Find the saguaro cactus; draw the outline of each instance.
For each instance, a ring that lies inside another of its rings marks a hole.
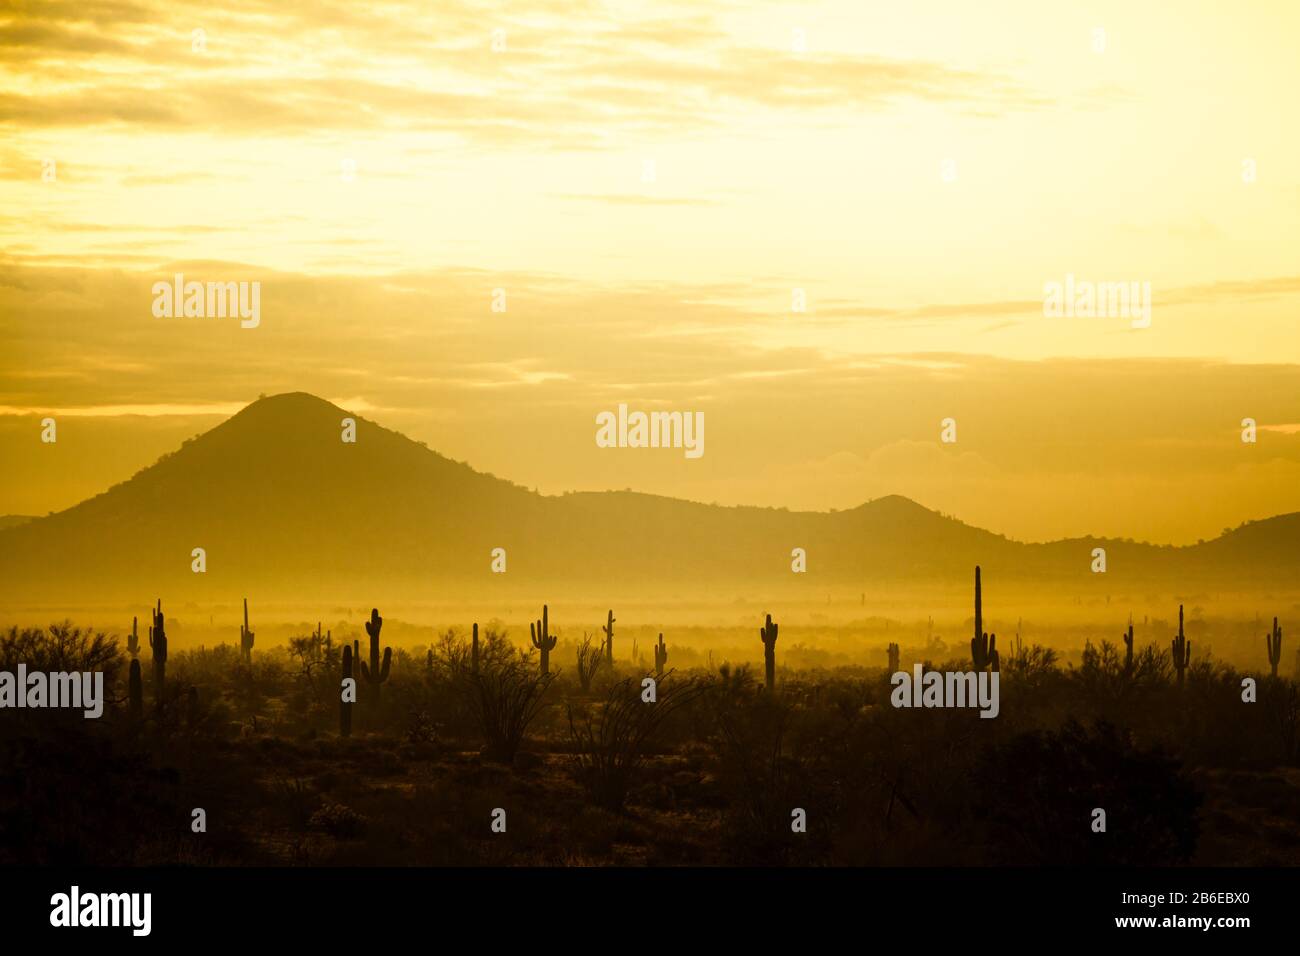
[[[240,633],[240,638],[241,656],[245,664],[251,665],[251,655],[254,644],[254,634],[249,627],[248,609],[247,598],[244,598],[243,604],[244,618]]]
[[[549,633],[548,606],[544,605],[542,618],[534,624],[530,622],[530,636],[533,646],[540,651],[540,669],[542,674],[549,674],[549,653],[556,647],[557,638]]]
[[[658,643],[654,646],[655,664],[656,674],[661,677],[663,673],[664,667],[668,659],[668,652],[663,639],[663,635],[661,632],[658,637]]]
[[[1181,687],[1184,682],[1184,673],[1190,661],[1191,642],[1186,639],[1184,633],[1184,608],[1180,604],[1179,615],[1179,626],[1178,633],[1171,642],[1173,663],[1176,670],[1177,685]]]
[[[613,665],[613,651],[614,629],[615,619],[611,608],[607,616],[607,624],[601,628],[606,636],[605,643],[605,652],[607,664]]]
[[[974,635],[970,643],[973,667],[976,673],[990,668],[997,672],[1001,666],[996,648],[996,636],[982,632],[982,591],[980,566],[975,567],[975,606]]]
[[[888,671],[891,675],[899,671],[900,657],[900,649],[898,644],[891,642],[887,646],[888,664]]]
[[[132,659],[137,658],[140,650],[140,644],[138,638],[138,618],[133,616],[133,620],[132,631],[128,638],[127,645],[127,649]]]
[[[1121,635],[1126,648],[1125,663],[1124,672],[1126,676],[1131,676],[1133,672],[1134,638],[1133,626],[1130,620],[1127,631]]]
[[[352,724],[352,703],[344,699],[342,692],[342,682],[349,678],[355,679],[354,668],[353,648],[345,644],[342,653],[342,665],[340,685],[339,732],[341,737],[350,737]]]
[[[159,710],[163,709],[165,686],[165,669],[167,657],[167,641],[164,625],[164,617],[159,599],[153,615],[153,625],[149,630],[149,641],[153,659],[155,706]]]
[[[478,623],[473,623],[472,628],[471,659],[471,673],[477,675],[479,671],[479,653],[480,647],[479,642]]]
[[[971,640],[972,659],[974,670],[978,672],[988,669],[995,671],[1000,670],[1000,660],[996,645],[996,635],[984,634]]]
[[[382,684],[388,680],[390,669],[392,648],[384,648],[381,666],[380,653],[380,636],[383,620],[376,609],[372,609],[370,621],[366,622],[365,629],[370,638],[370,647],[369,652],[370,660],[369,667],[364,660],[359,663],[362,676],[369,684],[371,689],[370,701],[377,706],[380,700]]]
[[[770,614],[766,614],[765,626],[760,629],[760,637],[764,645],[766,687],[769,693],[774,692],[775,682],[775,648],[778,636],[778,625],[773,622]]]
[[[142,719],[143,711],[143,702],[142,679],[139,659],[133,658],[130,663],[128,685],[129,715],[132,723],[137,723]]]
[[[1281,651],[1282,631],[1278,623],[1278,619],[1274,616],[1272,632],[1265,635],[1266,650],[1271,669],[1271,675],[1277,678],[1281,657]]]

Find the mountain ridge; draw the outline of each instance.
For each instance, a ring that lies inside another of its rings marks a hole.
[[[521,586],[608,590],[612,587],[712,589],[737,582],[781,593],[819,586],[864,588],[901,581],[964,580],[976,562],[1009,581],[1062,583],[1081,596],[1116,587],[1167,584],[1255,587],[1293,580],[1300,567],[1300,512],[1248,523],[1202,544],[1177,546],[1088,537],[1027,544],[949,517],[900,495],[881,496],[844,511],[818,512],[756,506],[723,506],[632,491],[590,491],[545,495],[446,457],[418,441],[303,391],[262,398],[120,483],[60,512],[0,530],[0,600],[63,599],[166,589],[200,598],[220,588],[298,593],[371,593],[378,585],[404,595],[466,589],[508,593]],[[1092,548],[1107,550],[1108,574],[1091,574]],[[494,548],[506,549],[507,573],[490,572]],[[806,549],[807,573],[790,572],[794,548]],[[356,422],[356,443],[341,441],[344,418]],[[192,572],[193,548],[204,548],[204,574]]]

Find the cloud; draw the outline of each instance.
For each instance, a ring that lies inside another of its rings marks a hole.
[[[189,3],[88,4],[83,12],[65,4],[37,4],[0,26],[0,66],[7,81],[0,99],[0,124],[22,130],[82,129],[92,126],[148,131],[304,136],[333,131],[405,130],[449,133],[481,146],[531,142],[584,150],[613,133],[668,134],[714,126],[735,110],[746,108],[800,114],[886,109],[905,100],[936,103],[984,116],[1048,107],[1052,100],[1002,73],[927,61],[842,52],[794,53],[742,42],[717,15],[686,5],[681,16],[623,20],[603,5],[531,4],[525,13],[464,1],[430,6],[405,2],[363,12],[340,4],[295,4],[264,1],[217,9]],[[197,25],[205,31],[205,52],[191,52],[190,35]],[[492,50],[492,30],[505,30],[505,50]]]
[[[700,198],[660,196],[633,194],[599,194],[559,193],[554,195],[558,198],[571,201],[619,205],[646,206],[702,206],[716,204],[715,200]]]

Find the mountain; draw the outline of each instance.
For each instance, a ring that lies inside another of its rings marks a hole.
[[[1059,588],[1062,595],[1093,596],[1118,588],[1206,587],[1250,589],[1294,584],[1300,565],[1300,513],[1253,522],[1205,544],[1177,548],[1103,539],[1027,544],[967,525],[894,495],[849,510],[827,513],[715,506],[628,491],[545,496],[455,462],[401,435],[306,393],[265,397],[119,485],[67,510],[0,530],[0,602],[74,602],[167,594],[174,600],[228,600],[241,594],[363,602],[388,596],[409,600],[437,600],[477,594],[632,594],[667,601],[698,594],[724,601],[741,592],[825,594],[828,588],[892,592],[910,586],[967,588],[975,563],[1007,584]],[[1107,549],[1108,574],[1090,573],[1093,547]],[[808,573],[791,574],[791,549],[806,549]],[[507,574],[490,573],[492,548],[506,549]],[[356,443],[341,441],[341,421],[356,418]],[[191,570],[195,547],[206,550],[206,573]]]

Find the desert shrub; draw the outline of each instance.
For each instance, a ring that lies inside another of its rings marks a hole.
[[[746,669],[732,671],[724,666],[705,686],[705,706],[713,721],[711,738],[718,771],[718,782],[726,800],[722,823],[722,836],[727,854],[737,862],[748,864],[785,864],[819,858],[825,852],[826,827],[798,834],[791,830],[792,810],[801,807],[812,819],[829,820],[834,816],[831,782],[819,744],[825,741],[817,735],[807,733],[801,713],[779,696],[764,692]]]
[[[1023,683],[1038,683],[1045,675],[1052,674],[1059,658],[1056,651],[1038,644],[1033,644],[1027,647],[1017,637],[1006,656],[1002,658],[1001,669],[1004,674]]]
[[[20,629],[13,627],[6,633],[0,633],[0,669],[14,671],[19,663],[25,663],[28,671],[68,672],[75,671],[104,671],[106,686],[113,686],[124,661],[115,638],[110,638],[106,634],[76,627],[69,622],[51,625],[47,630],[39,628]]]
[[[1070,719],[1057,731],[1030,731],[987,750],[974,776],[974,825],[981,829],[984,862],[1011,864],[1112,864],[1168,865],[1188,861],[1195,849],[1198,832],[1197,813],[1201,798],[1192,783],[1182,774],[1180,762],[1158,746],[1145,749],[1135,745],[1129,733],[1103,721],[1089,727]],[[1093,832],[1093,810],[1106,810],[1106,833]]]
[[[1300,757],[1300,687],[1295,680],[1269,677],[1261,680],[1259,684],[1259,703],[1268,733],[1268,738],[1274,746],[1278,760],[1284,764],[1295,765]]]
[[[176,772],[155,767],[147,754],[124,747],[108,735],[76,726],[47,728],[41,735],[0,735],[0,761],[6,769],[0,776],[0,865],[129,865],[147,861],[161,839],[183,840],[190,809],[180,794]],[[159,827],[159,821],[174,821],[174,827]]]
[[[318,809],[311,814],[308,824],[311,828],[319,829],[339,839],[352,839],[364,834],[367,822],[366,818],[345,804],[327,801]]]
[[[596,805],[609,811],[621,811],[636,774],[653,747],[660,731],[676,712],[699,696],[702,686],[695,680],[672,680],[670,671],[657,680],[655,702],[643,701],[641,678],[626,678],[612,685],[601,703],[568,707],[568,721],[578,778]]]
[[[485,743],[485,757],[505,763],[513,763],[528,728],[544,705],[555,675],[541,673],[530,656],[512,651],[510,656],[501,655],[485,661],[481,655],[477,672],[467,666],[461,665],[455,675],[456,687],[466,700],[476,718]]]

